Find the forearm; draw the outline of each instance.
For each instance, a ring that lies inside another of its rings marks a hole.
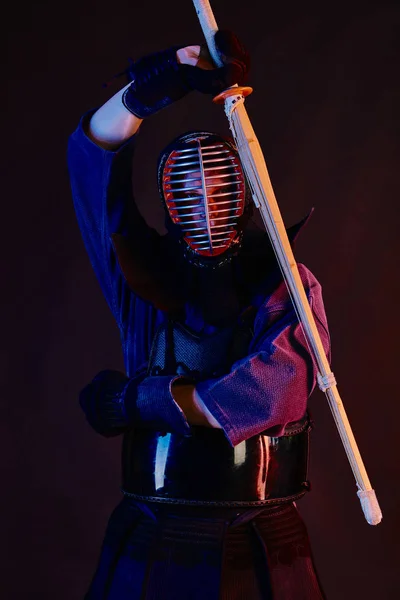
[[[131,84],[127,84],[112,97],[94,113],[89,123],[87,133],[91,140],[99,146],[107,150],[112,150],[116,149],[133,136],[138,130],[143,120],[129,112],[122,102],[122,96],[124,92]]]

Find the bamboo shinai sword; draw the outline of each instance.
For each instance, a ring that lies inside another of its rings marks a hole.
[[[223,103],[231,131],[238,150],[255,205],[259,209],[290,296],[304,333],[310,351],[318,368],[318,385],[326,396],[355,478],[357,486],[357,493],[367,522],[372,525],[377,525],[383,517],[375,493],[372,488],[338,391],[336,381],[329,364],[308,301],[274,193],[262,151],[251,124],[244,105],[244,98],[252,92],[252,88],[233,86],[217,96],[213,101]],[[217,67],[224,66],[215,47],[214,35],[218,28],[208,0],[192,0],[212,58]]]

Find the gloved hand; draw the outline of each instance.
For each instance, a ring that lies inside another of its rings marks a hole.
[[[79,396],[80,405],[85,414],[87,421],[96,432],[107,437],[118,435],[132,425],[135,419],[137,387],[145,378],[145,374],[130,379],[121,372],[113,370],[103,370],[81,392]]]
[[[246,82],[250,67],[250,58],[247,51],[234,33],[228,30],[219,30],[215,35],[215,43],[223,63],[222,67],[208,70],[185,64],[178,63],[176,53],[182,46],[175,46],[167,50],[146,56],[138,60],[126,71],[128,80],[132,82],[123,95],[123,102],[126,108],[139,118],[144,118],[155,113],[183,97],[193,89],[203,93],[215,95],[235,84],[242,85]]]
[[[180,65],[180,69],[183,74],[186,81],[190,88],[206,94],[216,95],[235,84],[242,85],[246,83],[250,69],[250,57],[246,49],[234,33],[228,30],[218,30],[215,35],[215,41],[217,50],[223,65],[222,67],[207,70],[185,64]]]

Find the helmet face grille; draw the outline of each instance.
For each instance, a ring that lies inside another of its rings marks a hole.
[[[229,248],[236,239],[238,231],[238,219],[244,213],[245,199],[245,180],[241,164],[237,155],[228,143],[199,135],[181,144],[171,152],[165,162],[162,174],[162,185],[166,207],[173,222],[181,227],[184,240],[197,254],[204,256],[217,256]]]

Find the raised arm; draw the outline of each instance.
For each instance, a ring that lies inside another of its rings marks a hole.
[[[73,199],[79,225],[90,260],[101,286],[104,295],[120,327],[124,328],[127,306],[133,299],[121,271],[118,260],[117,241],[123,248],[127,243],[135,246],[137,259],[133,266],[139,279],[151,278],[152,265],[147,262],[159,256],[158,244],[160,237],[157,232],[149,227],[136,207],[132,192],[131,173],[135,134],[144,119],[179,99],[193,89],[183,74],[181,60],[186,62],[185,67],[200,71],[194,64],[208,65],[199,57],[200,45],[179,49],[174,48],[142,58],[132,65],[126,74],[130,82],[98,109],[84,116],[78,128],[70,137],[68,149],[68,162]],[[147,276],[141,277],[142,272]]]
[[[160,236],[146,224],[136,207],[132,196],[131,165],[135,134],[144,119],[159,111],[194,90],[212,94],[217,93],[236,81],[240,70],[236,60],[227,59],[224,67],[216,69],[203,57],[200,46],[175,47],[146,56],[135,62],[126,72],[129,83],[97,110],[85,116],[69,141],[68,160],[73,198],[79,224],[88,254],[107,301],[120,327],[124,328],[127,303],[131,302],[131,294],[119,267],[117,241],[124,248],[126,242],[135,244],[134,253],[139,261],[134,266],[139,278],[148,280],[150,273],[160,271],[159,264],[148,264],[152,260],[156,262],[162,253],[158,246]],[[229,51],[227,45],[234,39],[221,33],[221,51]]]

